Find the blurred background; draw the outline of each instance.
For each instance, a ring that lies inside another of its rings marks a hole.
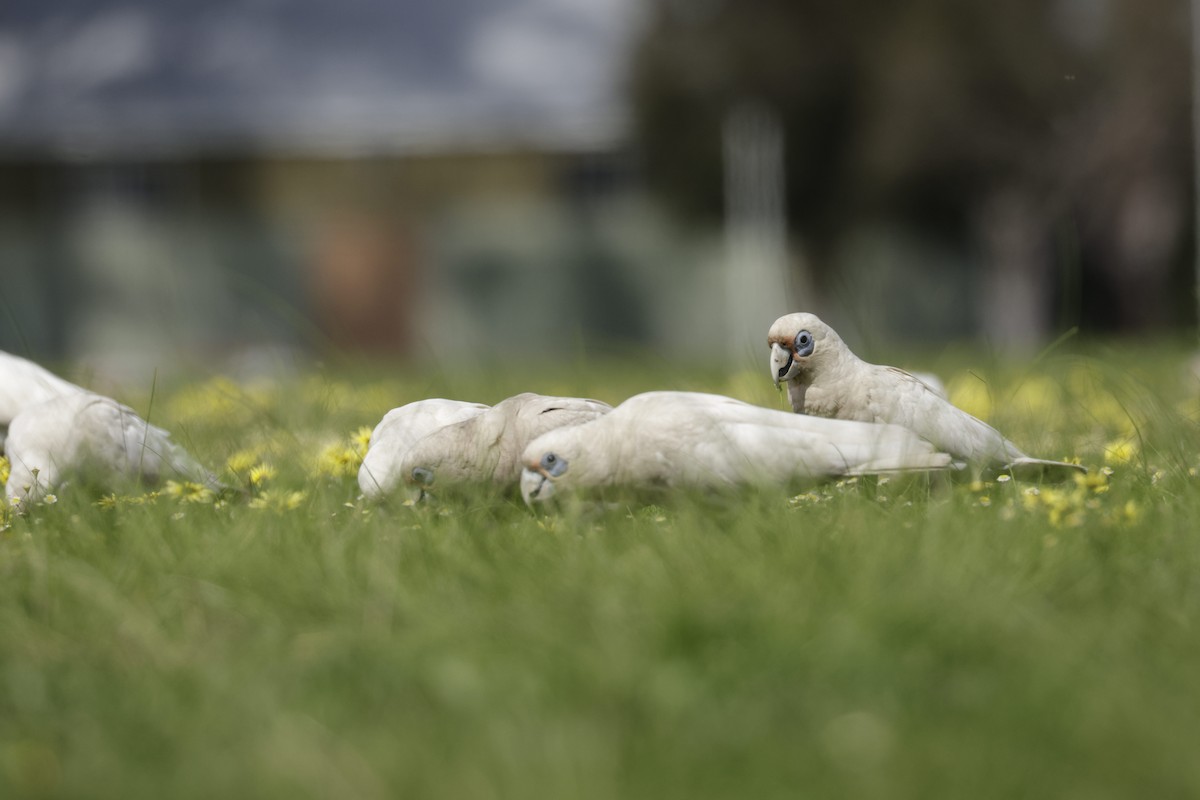
[[[854,343],[976,341],[998,350],[1032,350],[1073,328],[1096,334],[1180,332],[1196,325],[1189,7],[1183,0],[911,0],[904,2],[789,0],[342,0],[4,0],[0,13],[0,348],[36,358],[80,360],[101,374],[139,379],[148,368],[191,362],[254,373],[315,354],[344,353],[468,363],[648,351],[674,358],[726,359],[759,369],[766,327],[779,314],[802,308],[820,313]]]

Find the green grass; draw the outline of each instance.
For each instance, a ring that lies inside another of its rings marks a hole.
[[[100,507],[91,493],[71,491],[0,533],[0,797],[865,797],[1188,797],[1200,794],[1200,630],[1200,477],[1200,434],[1178,372],[1182,351],[1168,348],[1057,356],[1039,367],[1039,396],[1020,399],[1031,376],[1012,364],[986,364],[997,423],[1016,441],[1048,456],[1075,455],[1100,468],[1106,445],[1130,432],[1099,409],[1117,406],[1133,420],[1134,454],[1099,485],[1028,494],[1009,483],[862,481],[796,493],[757,491],[733,497],[669,496],[647,504],[534,517],[515,500],[481,494],[444,509],[362,505],[353,478],[313,474],[317,452],[394,405],[432,393],[492,402],[521,389],[587,394],[614,402],[635,391],[666,386],[715,390],[778,406],[763,373],[690,375],[659,363],[464,376],[335,369],[282,387],[174,386],[159,390],[153,415],[216,467],[238,450],[259,448],[278,470],[270,489],[305,492],[296,509],[280,511],[174,500]],[[972,364],[967,354],[930,364],[949,376]],[[1091,383],[1070,373],[1087,366]]]

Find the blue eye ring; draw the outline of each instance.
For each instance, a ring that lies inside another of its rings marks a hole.
[[[413,467],[411,474],[413,482],[421,486],[430,486],[434,481],[434,475],[432,471],[423,467]]]
[[[552,452],[547,452],[542,457],[540,461],[540,466],[546,473],[552,477],[559,477],[567,470],[568,466],[567,460]]]
[[[813,353],[815,345],[815,340],[811,333],[807,330],[802,330],[796,334],[794,342],[794,352],[797,357],[807,357]]]

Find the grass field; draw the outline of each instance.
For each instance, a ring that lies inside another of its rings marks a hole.
[[[707,797],[1196,797],[1200,788],[1200,399],[1183,378],[1184,347],[1161,345],[1052,354],[1028,369],[961,351],[911,365],[941,372],[955,397],[1037,455],[1077,457],[1092,468],[1088,482],[1052,487],[969,481],[871,480],[732,496],[665,496],[613,509],[533,516],[514,498],[482,494],[447,507],[367,506],[357,497],[355,432],[395,405],[430,395],[494,402],[519,390],[588,395],[611,401],[652,388],[701,388],[781,408],[761,364],[737,373],[694,373],[677,363],[591,363],[455,376],[344,365],[277,383],[243,385],[212,378],[125,396],[254,498],[222,501],[182,484],[151,495],[67,492],[0,532],[0,797],[702,798]]]

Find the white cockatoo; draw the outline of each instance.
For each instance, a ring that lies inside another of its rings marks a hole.
[[[529,442],[550,431],[584,424],[608,414],[613,408],[602,401],[581,398],[549,396],[531,393],[522,393],[506,399],[484,412],[461,422],[438,429],[411,446],[400,460],[400,470],[416,498],[436,484],[437,488],[458,485],[490,485],[504,488],[517,486],[522,467],[521,456]]]
[[[222,488],[217,480],[181,446],[172,441],[168,432],[149,423],[130,408],[102,395],[81,391],[51,399],[23,410],[12,421],[7,442],[10,473],[6,486],[6,495],[10,503],[25,508],[71,482],[87,483],[110,490],[126,482],[140,480],[151,485],[168,478],[199,482],[214,490]]]
[[[18,413],[27,408],[53,398],[86,391],[84,389],[61,378],[35,363],[0,350],[0,453],[4,452],[4,443],[6,430]]]
[[[429,434],[445,426],[461,422],[487,410],[489,406],[483,404],[438,398],[431,398],[410,403],[389,411],[375,428],[370,438],[358,475],[359,488],[367,498],[378,500],[390,494],[404,483],[399,461],[411,446]]]
[[[942,469],[951,465],[951,458],[902,427],[807,417],[759,407],[723,396],[688,392],[662,391],[635,395],[608,414],[586,424],[552,431],[529,443],[522,456],[521,492],[527,503],[541,501],[566,489],[613,487],[654,488],[692,487],[721,488],[748,485],[786,485],[838,476]]]
[[[788,314],[775,321],[768,332],[771,375],[776,384],[785,383],[794,412],[823,417],[900,425],[913,431],[939,449],[978,468],[991,467],[1013,472],[1019,477],[1061,478],[1086,469],[1078,465],[1029,457],[994,428],[950,403],[944,396],[913,375],[898,368],[867,363],[856,357],[834,330],[811,313]]]

